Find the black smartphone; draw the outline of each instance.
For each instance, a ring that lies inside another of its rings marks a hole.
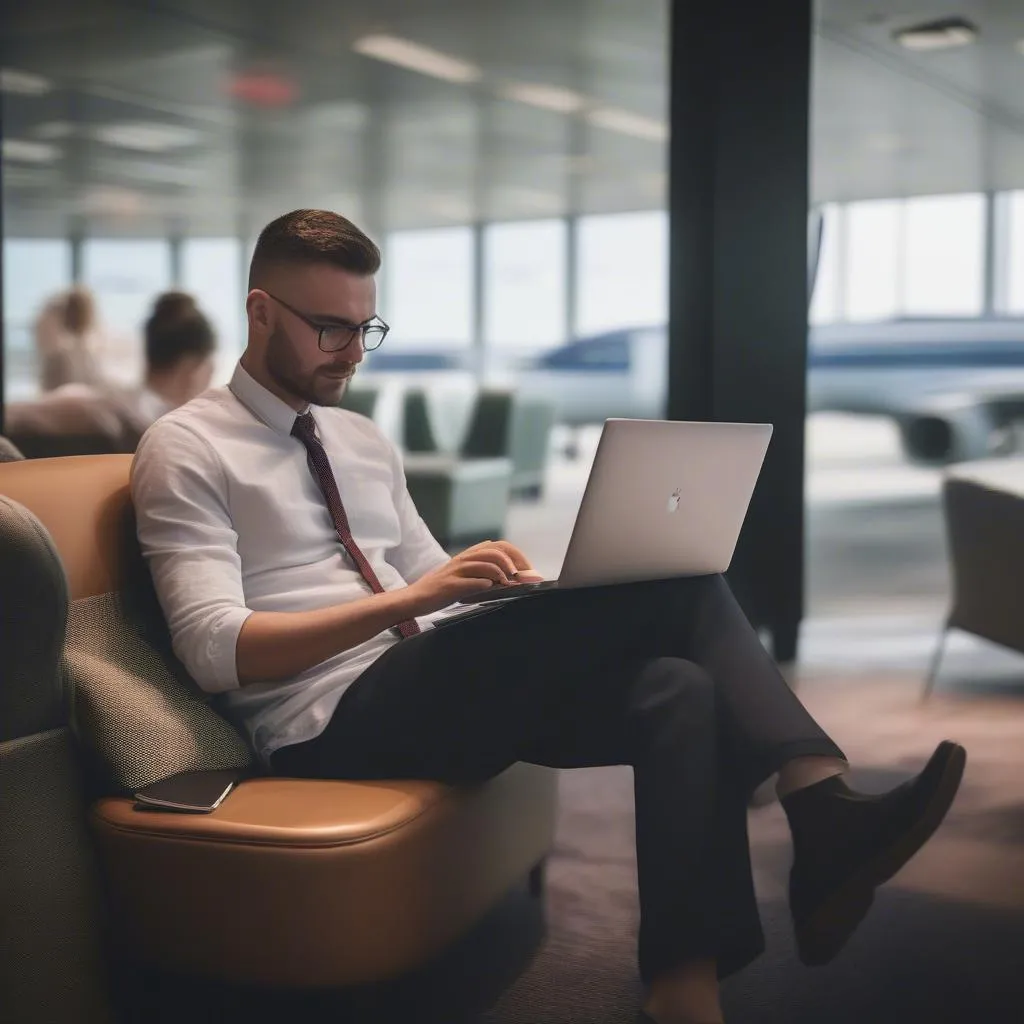
[[[244,769],[222,769],[220,770],[194,771],[179,773],[157,781],[135,792],[136,809],[170,810],[185,813],[209,813],[218,807],[239,780],[245,777]]]

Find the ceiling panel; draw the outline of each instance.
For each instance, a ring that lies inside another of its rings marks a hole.
[[[665,204],[667,0],[293,0],[37,0],[31,5],[6,5],[2,16],[3,66],[43,77],[48,91],[3,94],[5,218],[9,233],[248,232],[273,213],[302,205],[334,205],[362,218],[372,230],[651,208]],[[1024,2],[1013,0],[984,2],[820,0],[814,43],[811,184],[815,201],[1024,187],[1024,55],[1014,45],[1024,37]],[[358,55],[352,43],[371,32],[403,37],[475,65],[480,79],[461,85]],[[962,13],[980,26],[976,44],[956,50],[915,54],[896,44],[891,34],[904,25],[949,13]],[[544,99],[584,105],[579,111],[540,109]]]

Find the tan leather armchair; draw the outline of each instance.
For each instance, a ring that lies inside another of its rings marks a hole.
[[[173,772],[241,764],[246,759],[236,733],[197,696],[181,688],[182,670],[172,657],[160,611],[131,582],[146,575],[135,539],[128,484],[130,455],[98,455],[0,464],[0,491],[31,511],[51,535],[67,575],[71,604],[65,650],[67,672],[91,681],[75,694],[76,727],[83,744],[99,762],[116,750],[126,751],[115,778],[91,804],[90,819],[104,872],[116,946],[127,956],[146,964],[238,983],[301,987],[340,986],[383,980],[421,965],[469,929],[514,884],[542,862],[553,840],[557,773],[521,763],[480,787],[457,788],[421,781],[344,782],[248,777],[211,814],[195,815],[137,809],[128,791]]]

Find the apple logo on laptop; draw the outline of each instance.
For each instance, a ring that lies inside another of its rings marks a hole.
[[[667,511],[672,514],[678,510],[681,500],[681,496],[680,489],[677,488],[670,496],[667,503]]]

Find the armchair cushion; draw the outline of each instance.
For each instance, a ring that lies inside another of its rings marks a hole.
[[[71,599],[64,649],[64,668],[72,697],[71,723],[83,751],[90,757],[94,784],[108,791],[131,792],[158,779],[181,771],[243,767],[255,760],[242,735],[210,706],[206,697],[175,658],[151,581],[136,543],[127,485],[130,455],[113,455],[49,460],[27,460],[3,465],[3,492],[24,502],[43,522],[60,559],[56,569],[39,555],[37,573],[59,571],[63,562]]]
[[[439,783],[410,780],[356,782],[277,778],[244,780],[213,813],[200,815],[135,810],[127,798],[107,798],[95,804],[91,818],[108,876],[120,941],[130,956],[188,974],[214,976],[233,982],[280,986],[337,987],[385,979],[419,966],[468,929],[530,867],[542,859],[551,845],[556,809],[555,772],[535,765],[518,764],[483,785],[453,788]]]
[[[254,756],[240,733],[209,706],[202,691],[191,681],[156,629],[158,611],[137,592],[131,602],[120,592],[80,599],[72,603],[66,638],[66,668],[73,697],[72,719],[80,741],[111,788],[130,793],[152,782],[183,771],[244,767],[253,764]]]

